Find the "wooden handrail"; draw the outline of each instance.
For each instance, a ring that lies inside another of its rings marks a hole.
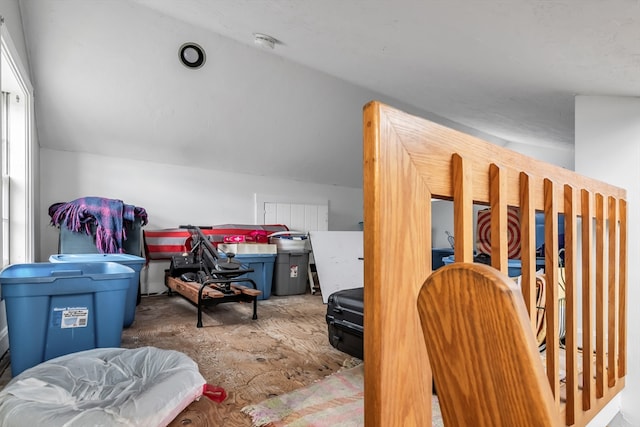
[[[522,291],[532,327],[536,323],[535,290],[536,263],[535,252],[535,213],[543,212],[545,217],[546,343],[546,371],[557,409],[566,425],[584,425],[623,388],[626,365],[627,210],[625,190],[523,155],[376,102],[371,102],[364,107],[363,130],[365,301],[365,422],[367,426],[426,426],[431,424],[431,374],[415,303],[420,287],[431,273],[432,223],[432,199],[452,200],[456,262],[472,262],[475,248],[474,217],[476,206],[491,207],[492,214],[492,264],[504,273],[506,266],[505,210],[508,206],[520,209],[521,237]],[[565,262],[566,314],[562,318],[558,301],[560,293],[558,230],[561,224],[565,230]],[[557,330],[564,318],[567,336],[561,338]]]

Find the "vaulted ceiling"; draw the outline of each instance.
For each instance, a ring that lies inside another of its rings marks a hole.
[[[37,94],[41,144],[49,148],[79,150],[91,140],[99,153],[225,169],[230,169],[345,186],[360,186],[361,123],[340,123],[345,111],[360,110],[369,95],[397,104],[418,114],[433,115],[501,142],[571,151],[573,146],[574,95],[640,96],[640,2],[633,0],[492,0],[480,1],[458,0],[322,0],[180,0],[67,0],[61,1],[21,0],[25,33]],[[187,70],[177,65],[175,53],[181,41],[198,41],[207,51],[206,71]],[[256,48],[252,37],[255,32],[268,34],[279,40],[273,51]],[[322,79],[331,79],[331,85],[322,84],[316,93],[313,86]]]

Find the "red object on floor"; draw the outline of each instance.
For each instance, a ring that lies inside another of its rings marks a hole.
[[[215,402],[220,403],[226,399],[227,395],[226,391],[221,387],[208,384],[204,384],[203,389],[203,396],[205,396],[209,399]]]

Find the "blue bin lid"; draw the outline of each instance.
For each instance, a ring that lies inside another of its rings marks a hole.
[[[139,271],[146,261],[145,258],[128,254],[110,254],[89,253],[85,254],[54,254],[49,257],[49,262],[55,263],[60,262],[90,263],[97,262],[116,262],[134,268],[134,270]]]
[[[0,273],[0,283],[3,299],[10,297],[27,297],[119,291],[125,291],[129,288],[131,280],[136,273],[132,268],[115,262],[73,263],[45,263],[15,264],[5,267]]]
[[[69,263],[45,263],[13,264],[6,267],[0,272],[0,284],[48,283],[67,278],[89,277],[96,280],[131,278],[135,274],[134,270],[127,266],[115,262]]]
[[[454,263],[455,259],[454,260],[454,255],[450,255],[442,258],[442,262],[446,265],[448,265]]]
[[[521,268],[521,259],[508,259],[508,268]],[[448,255],[450,256],[443,257],[442,260],[445,265],[451,264],[455,262],[455,255]],[[536,258],[536,267],[545,267],[545,258]]]

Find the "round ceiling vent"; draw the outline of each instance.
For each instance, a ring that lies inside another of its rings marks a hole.
[[[182,45],[179,50],[179,57],[182,64],[189,68],[194,69],[200,68],[205,64],[206,56],[203,48],[197,44],[192,42],[187,42]]]

